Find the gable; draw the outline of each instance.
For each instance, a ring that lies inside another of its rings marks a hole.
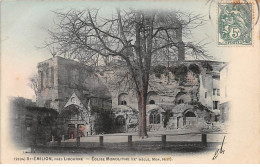
[[[64,107],[64,108],[71,105],[75,105],[81,107],[79,108],[84,108],[84,107],[81,101],[78,96],[77,96],[75,92],[73,92],[73,93],[69,99],[68,100]]]

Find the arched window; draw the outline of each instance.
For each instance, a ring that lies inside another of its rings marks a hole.
[[[70,78],[70,82],[71,86],[75,87],[79,82],[79,71],[77,69],[73,69],[71,72],[71,76],[69,76]]]
[[[116,119],[116,125],[125,125],[125,118],[121,115],[119,116],[117,116]]]
[[[161,118],[160,114],[156,112],[152,112],[149,117],[149,124],[160,124],[160,118]]]
[[[147,104],[155,104],[155,101],[158,100],[158,95],[155,91],[151,91],[147,93]]]
[[[182,99],[181,98],[178,102],[178,104],[180,104],[184,103],[184,100]]]
[[[157,114],[156,116],[156,120],[155,124],[160,124],[160,114]]]
[[[193,112],[189,111],[186,113],[185,112],[185,117],[196,117],[196,116]]]
[[[55,86],[54,85],[54,67],[51,67],[51,87]]]
[[[49,86],[49,69],[46,69],[46,72],[45,85],[47,89]]]
[[[122,102],[121,100],[121,105],[127,105],[127,103],[124,99]]]
[[[149,124],[153,124],[154,122],[154,115],[152,114],[150,114],[149,119]]]
[[[41,89],[42,91],[44,87],[43,82],[44,84],[44,77],[43,72],[40,72],[41,84]]]
[[[127,105],[126,96],[128,95],[125,93],[121,93],[120,95],[119,93],[118,100],[118,105]]]

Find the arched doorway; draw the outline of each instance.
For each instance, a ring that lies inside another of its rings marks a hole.
[[[184,126],[188,125],[193,126],[197,124],[197,118],[194,112],[192,111],[186,111],[185,113],[184,111],[183,124]]]
[[[68,138],[71,139],[78,137],[82,137],[87,135],[87,125],[88,125],[86,117],[84,116],[83,109],[76,105],[72,104],[64,108],[59,116],[59,120],[58,122],[63,126],[62,130],[63,129],[61,133],[68,139]]]

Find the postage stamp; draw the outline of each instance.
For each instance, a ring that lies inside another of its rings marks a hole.
[[[252,45],[252,4],[248,3],[219,3],[218,6],[218,45]]]

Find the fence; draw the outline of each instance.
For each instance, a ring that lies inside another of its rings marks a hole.
[[[148,138],[150,140],[140,140],[142,139],[137,140],[138,136],[136,135],[126,135],[128,134],[120,135],[116,134],[95,136],[91,136],[83,138],[82,139],[79,137],[73,140],[64,140],[61,142],[54,142],[53,140],[49,146],[65,146],[67,147],[69,145],[73,147],[85,147],[89,146],[96,147],[110,147],[113,145],[117,145],[118,148],[125,147],[123,148],[144,147],[150,147],[148,146],[154,147],[161,148],[163,149],[167,147],[182,145],[190,146],[194,145],[198,146],[207,147],[208,145],[208,135],[219,135],[220,134],[224,135],[225,133],[186,133],[182,134],[159,134],[153,135]],[[210,143],[215,143],[211,141],[213,137],[211,136],[211,140]],[[186,140],[188,137],[189,141]],[[134,138],[136,140],[133,140],[133,136]],[[173,140],[173,139],[177,139],[178,140]],[[194,138],[196,138],[195,142]]]

